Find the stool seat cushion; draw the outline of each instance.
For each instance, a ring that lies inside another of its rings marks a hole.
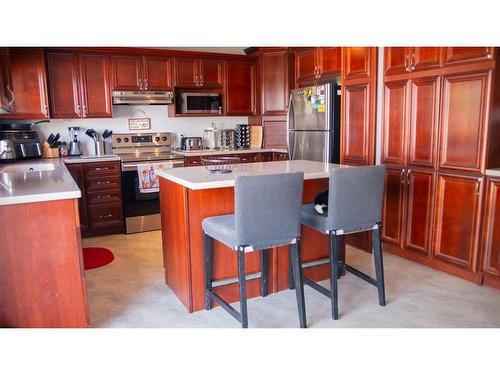
[[[267,240],[263,239],[262,237],[253,239],[253,240],[246,244],[241,244],[237,242],[237,237],[235,227],[235,217],[234,213],[229,215],[223,215],[210,217],[203,220],[202,227],[206,234],[236,251],[241,246],[245,246],[245,252],[266,249],[277,246],[289,245],[296,242],[295,238],[287,238]]]
[[[305,225],[320,232],[328,233],[329,229],[328,227],[327,216],[319,214],[314,208],[314,204],[306,204],[302,206],[300,216],[300,220],[301,224]]]

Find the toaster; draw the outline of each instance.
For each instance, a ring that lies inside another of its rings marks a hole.
[[[181,137],[181,150],[185,151],[200,150],[203,148],[202,143],[202,138],[200,137]]]

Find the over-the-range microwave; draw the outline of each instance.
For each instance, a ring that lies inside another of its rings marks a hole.
[[[217,93],[184,92],[177,96],[177,101],[178,109],[181,113],[186,114],[222,114],[222,98],[221,94]]]

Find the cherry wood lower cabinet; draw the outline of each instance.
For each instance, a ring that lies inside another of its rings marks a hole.
[[[69,328],[89,326],[85,277],[83,263],[78,215],[78,204],[76,199],[61,200],[0,206],[0,236],[1,240],[0,263],[0,327],[32,328],[36,327],[51,328]]]
[[[484,283],[500,289],[500,177],[488,177],[485,198],[485,208],[483,218],[481,253],[481,272],[484,276]]]
[[[160,178],[160,200],[162,225],[163,253],[166,283],[190,313],[204,309],[204,272],[202,236],[202,222],[205,217],[234,213],[234,187],[198,190],[192,190],[162,178]],[[287,247],[271,248],[269,271],[269,292],[274,293],[288,288],[289,267]],[[328,237],[316,231],[302,227],[301,249],[303,261],[311,261],[328,257]],[[236,253],[221,243],[214,241],[213,276],[215,280],[235,277],[237,273],[236,260]],[[327,189],[329,179],[304,180],[303,203],[311,203],[317,194]],[[219,286],[216,290],[226,301],[235,302],[240,298],[237,284]],[[326,264],[305,269],[304,274],[315,281],[329,278],[329,270]],[[259,252],[245,254],[245,269],[247,273],[260,271]],[[252,298],[260,295],[260,279],[255,279],[247,282],[247,297]]]
[[[82,236],[87,237],[98,235],[117,233],[122,233],[124,230],[123,208],[121,194],[121,186],[120,161],[112,162],[74,163],[66,164],[66,166],[82,192],[82,197],[79,201]]]
[[[224,154],[224,156],[232,156],[240,158],[240,162],[243,163],[263,162],[272,161],[276,161],[287,160],[288,156],[286,152],[283,153],[279,152],[262,152],[260,153],[256,152],[256,153]],[[186,167],[195,166],[199,166],[203,165],[201,158],[201,156],[187,156],[184,158]]]

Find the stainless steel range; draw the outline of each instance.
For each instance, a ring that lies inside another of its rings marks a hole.
[[[172,134],[165,132],[157,133],[113,133],[111,139],[113,154],[121,156],[122,195],[127,234],[161,229],[159,198],[159,192],[141,192],[139,184],[138,165],[152,163],[166,163],[174,168],[184,166],[184,157],[171,154],[172,140]]]

